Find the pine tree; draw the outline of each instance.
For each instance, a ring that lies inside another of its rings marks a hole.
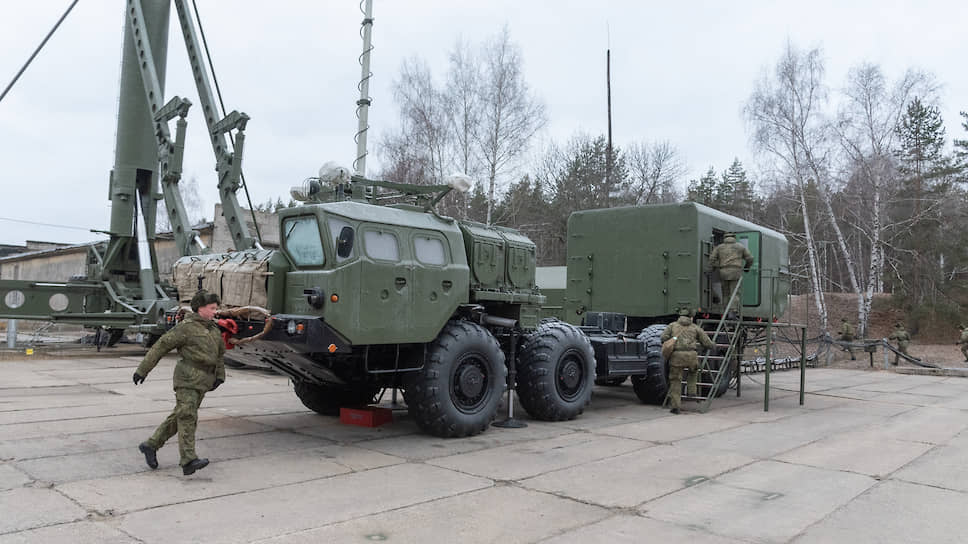
[[[955,154],[959,161],[959,166],[963,171],[968,168],[968,139],[955,139],[953,142]],[[958,113],[964,119],[962,122],[962,127],[968,132],[968,112],[962,111]]]
[[[728,170],[723,173],[722,180],[722,189],[718,191],[720,197],[720,201],[725,207],[724,211],[747,220],[752,220],[755,201],[755,196],[753,192],[752,185],[742,164],[737,157],[733,162]]]
[[[718,178],[714,168],[711,165],[708,170],[702,177],[697,180],[690,180],[688,187],[687,199],[711,207],[718,208],[720,204],[716,198],[717,194]]]
[[[900,171],[904,176],[900,193],[901,199],[894,211],[897,219],[908,221],[908,227],[902,238],[902,247],[907,252],[898,258],[902,278],[906,279],[906,294],[917,305],[923,304],[929,295],[933,298],[937,295],[938,277],[936,263],[944,257],[941,235],[943,222],[943,208],[950,189],[950,176],[954,171],[950,157],[944,156],[945,130],[939,108],[925,104],[918,98],[914,98],[908,106],[896,129],[900,145],[896,151]]]
[[[945,131],[939,108],[923,104],[916,96],[908,106],[896,129],[899,137],[900,147],[897,151],[901,164],[900,170],[909,177],[907,181],[913,192],[914,216],[920,216],[925,184],[942,173],[943,148],[945,139]]]

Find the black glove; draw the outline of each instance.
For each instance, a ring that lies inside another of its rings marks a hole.
[[[139,373],[135,372],[133,375],[133,383],[136,385],[143,383],[145,381],[145,377],[140,375]]]
[[[224,383],[224,380],[217,378],[216,378],[210,390],[210,391],[214,391],[216,389],[222,384]]]

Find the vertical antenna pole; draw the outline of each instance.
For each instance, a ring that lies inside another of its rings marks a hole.
[[[606,185],[605,204],[606,208],[610,206],[610,195],[612,187],[611,181],[612,169],[613,165],[612,128],[611,101],[610,68],[610,47],[606,54],[606,68],[607,90],[607,125],[608,135],[606,154],[606,173],[605,187]]]
[[[369,86],[369,81],[372,76],[370,69],[370,53],[373,48],[371,44],[371,37],[373,21],[372,14],[372,0],[364,0],[365,5],[361,31],[363,42],[363,51],[360,56],[361,72],[361,79],[358,87],[360,91],[360,97],[357,103],[358,131],[355,136],[357,147],[357,156],[353,166],[355,175],[365,177],[366,173],[366,167],[368,119],[368,109],[371,103],[368,90]]]

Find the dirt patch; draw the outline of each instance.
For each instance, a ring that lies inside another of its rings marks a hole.
[[[868,332],[865,337],[871,339],[887,338],[894,329],[894,324],[898,322],[904,323],[914,343],[922,342],[926,344],[954,345],[960,335],[958,328],[959,322],[953,319],[944,320],[939,317],[919,323],[912,323],[904,310],[894,305],[890,294],[876,294],[873,299]],[[789,307],[781,320],[807,325],[808,337],[817,337],[821,332],[815,296],[811,294],[791,296]],[[838,293],[826,293],[825,298],[828,315],[828,331],[836,338],[839,333],[841,318],[845,318],[857,329],[857,296],[852,294]],[[960,357],[960,351],[955,353]]]
[[[924,362],[947,368],[968,368],[968,364],[963,357],[959,346],[953,344],[919,344],[914,340],[909,347],[909,352],[912,356],[920,358]],[[855,356],[857,360],[851,361],[848,353],[840,351],[839,347],[834,346],[832,360],[829,366],[837,368],[860,369],[870,368],[870,358],[868,353],[855,349]],[[873,355],[873,369],[884,369],[884,355],[880,349]],[[917,366],[910,363],[901,362],[901,366]],[[890,362],[894,360],[894,354],[890,353]]]

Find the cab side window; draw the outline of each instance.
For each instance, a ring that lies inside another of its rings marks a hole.
[[[355,257],[355,230],[352,225],[342,219],[334,218],[328,218],[328,224],[330,232],[333,239],[333,245],[336,254],[335,258],[337,263],[343,262],[351,259]]]
[[[446,249],[442,240],[438,237],[425,234],[419,233],[414,236],[414,244],[415,256],[418,262],[429,265],[442,266],[448,263]]]
[[[364,230],[364,243],[366,255],[374,259],[396,262],[400,260],[400,253],[399,242],[396,235],[392,232],[369,229]]]
[[[318,222],[315,216],[298,216],[285,219],[283,223],[283,239],[286,249],[297,266],[321,266],[325,264],[325,258],[323,250]]]

